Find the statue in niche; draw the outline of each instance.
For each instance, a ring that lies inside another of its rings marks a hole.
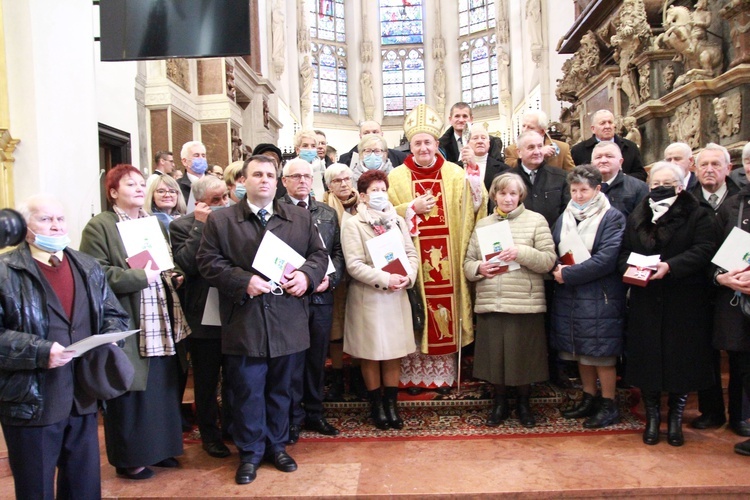
[[[438,36],[433,38],[433,58],[440,62],[440,63],[444,62],[445,57],[446,53],[445,48],[445,41],[442,36]]]
[[[239,137],[239,133],[237,129],[233,128],[231,130],[232,158],[232,161],[238,161],[243,159],[243,152],[242,150],[243,146],[241,138]]]
[[[298,10],[297,21],[299,27],[297,31],[297,39],[298,51],[301,53],[308,53],[311,49],[311,40],[307,20],[307,12],[305,0],[297,0]]]
[[[501,101],[506,104],[509,104],[511,100],[509,76],[509,67],[510,61],[509,56],[502,46],[498,46],[496,50],[497,54],[497,59]]]
[[[628,97],[629,105],[629,110],[633,110],[640,102],[639,94],[631,70],[631,64],[633,59],[649,47],[651,36],[651,30],[647,21],[645,7],[642,0],[624,0],[622,7],[615,22],[616,31],[609,41],[615,50],[614,57],[620,68],[620,74],[616,83]]]
[[[309,56],[305,55],[299,69],[300,73],[300,109],[303,120],[309,113],[312,108],[312,95],[313,79],[314,75]]]
[[[648,64],[643,64],[639,69],[639,92],[641,101],[646,101],[651,98],[650,83],[650,68]]]
[[[506,0],[496,0],[497,6],[496,34],[498,44],[504,44],[508,43],[509,37],[509,26],[507,14]]]
[[[622,119],[623,128],[626,132],[625,138],[633,142],[637,145],[640,150],[642,141],[642,136],[640,131],[637,126],[637,122],[635,118],[631,116],[627,116]]]
[[[696,99],[679,106],[675,111],[674,120],[667,125],[670,142],[685,142],[693,149],[701,148],[700,119],[700,106],[698,100]]]
[[[263,124],[266,129],[270,129],[270,111],[268,103],[268,98],[264,97],[263,100]]]
[[[373,49],[373,45],[371,41],[365,40],[361,42],[360,49],[360,59],[363,64],[372,62],[373,55],[372,54]]]
[[[433,89],[436,96],[436,102],[435,104],[439,114],[445,109],[446,91],[446,77],[444,65],[440,64],[435,71],[433,85]]]
[[[365,120],[373,120],[375,105],[374,88],[373,90],[372,73],[368,70],[366,70],[361,73],[360,80],[363,105],[365,116]]]
[[[228,97],[232,100],[236,100],[236,88],[234,74],[234,68],[231,64],[226,64],[225,70],[226,80],[226,93]]]
[[[540,61],[543,47],[543,41],[541,17],[541,0],[527,0],[525,13],[527,24],[527,28],[531,42],[531,53],[533,62],[538,65]]]
[[[663,26],[665,31],[656,39],[654,44],[656,48],[664,47],[674,49],[677,53],[674,60],[684,62],[685,73],[676,78],[675,88],[692,81],[713,78],[720,73],[723,63],[723,56],[720,43],[713,42],[708,40],[707,28],[711,21],[711,14],[708,10],[706,0],[699,0],[694,13],[685,7],[672,5],[665,11]]]
[[[277,0],[274,6],[272,13],[272,59],[274,72],[278,80],[283,73],[285,66],[285,14],[282,5],[282,0]]]
[[[670,64],[664,67],[662,71],[662,76],[663,86],[666,91],[670,91],[673,89],[676,76],[674,66]]]
[[[717,98],[713,99],[714,113],[717,119],[720,137],[729,137],[738,134],[740,130],[741,118],[742,111],[741,106],[741,95],[738,93],[730,96]]]

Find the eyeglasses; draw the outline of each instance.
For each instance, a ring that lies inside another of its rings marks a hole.
[[[345,177],[347,178],[333,179],[329,182],[332,184],[339,184],[344,183],[351,184],[352,180],[352,178],[350,177]]]
[[[370,154],[374,154],[379,155],[383,154],[386,150],[380,149],[365,149],[361,152],[365,155]]]
[[[297,182],[298,182],[303,179],[307,181],[312,181],[313,177],[312,175],[308,174],[293,174],[285,176],[286,178],[290,178]]]
[[[164,195],[168,193],[172,195],[177,195],[178,191],[173,189],[156,189],[155,192],[156,193],[160,195]]]

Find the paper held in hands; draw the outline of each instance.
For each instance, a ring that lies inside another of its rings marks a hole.
[[[623,276],[623,282],[629,284],[641,287],[646,287],[652,275],[657,268],[657,264],[660,262],[660,255],[653,255],[647,256],[632,252],[627,260],[628,268]]]
[[[305,262],[305,258],[297,252],[290,246],[270,231],[265,231],[264,236],[259,246],[252,264],[253,269],[275,283],[283,284],[289,281],[283,276],[301,267]]]
[[[128,257],[129,266],[134,269],[138,268],[143,269],[148,260],[152,260],[153,265],[161,271],[173,269],[174,265],[168,245],[161,228],[160,224],[155,216],[148,217],[118,222],[117,227]],[[145,250],[153,259],[146,258],[142,255]],[[139,261],[140,266],[134,264]],[[135,259],[131,264],[131,259]]]
[[[571,232],[564,238],[562,238],[558,246],[558,251],[560,258],[560,262],[565,265],[570,265],[579,264],[591,258],[591,255],[585,246],[580,236],[577,232]]]
[[[729,234],[713,258],[711,262],[721,268],[729,272],[737,270],[747,270],[750,266],[750,233],[744,231],[738,227],[734,227]]]
[[[383,234],[366,241],[367,249],[372,259],[373,265],[376,269],[380,269],[391,274],[397,274],[406,276],[413,271],[406,255],[402,234],[399,230],[392,229]]]
[[[520,269],[520,265],[516,261],[508,262],[503,262],[496,257],[504,250],[513,247],[514,244],[508,220],[504,220],[487,226],[480,227],[476,229],[479,246],[483,261],[488,262],[497,262],[503,264],[498,273],[499,274]]]
[[[101,345],[117,342],[133,334],[140,332],[140,329],[127,331],[110,333],[105,334],[93,335],[75,343],[65,348],[63,352],[70,352],[74,353],[73,357],[79,357],[86,352]]]

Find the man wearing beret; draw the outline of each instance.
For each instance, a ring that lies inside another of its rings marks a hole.
[[[95,499],[101,497],[100,464],[95,397],[85,391],[76,378],[74,369],[79,361],[65,347],[92,335],[128,330],[128,318],[108,285],[103,271],[96,261],[89,256],[67,248],[69,241],[63,207],[57,200],[37,195],[19,207],[28,227],[26,242],[0,257],[0,416],[15,485],[15,497],[40,499],[67,498]],[[55,493],[55,470],[58,486]]]

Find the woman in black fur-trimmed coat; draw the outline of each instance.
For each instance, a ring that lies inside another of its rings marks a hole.
[[[669,392],[669,419],[668,442],[675,447],[684,444],[681,427],[682,416],[688,392],[707,388],[712,381],[711,354],[711,305],[709,297],[710,279],[709,263],[718,248],[719,234],[714,215],[700,204],[694,196],[682,190],[682,171],[670,164],[659,161],[651,170],[649,180],[650,192],[628,218],[618,265],[621,273],[625,273],[631,252],[647,255],[659,254],[662,258],[658,269],[645,287],[631,286],[626,339],[627,371],[626,380],[642,390],[648,425],[642,439],[647,444],[657,444],[660,419],[659,409],[660,391]]]

